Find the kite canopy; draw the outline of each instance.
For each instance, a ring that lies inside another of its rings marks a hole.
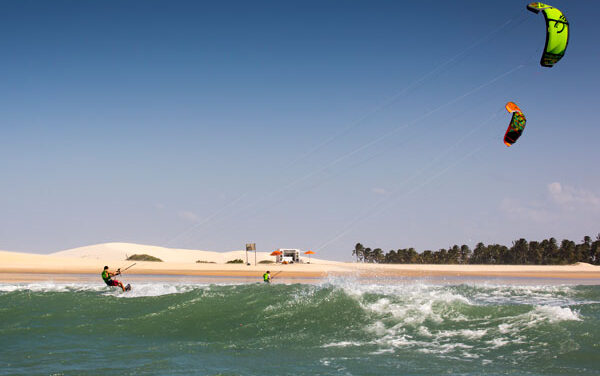
[[[512,113],[512,117],[504,137],[504,143],[509,147],[516,142],[521,135],[525,127],[526,123],[526,119],[524,115],[518,106],[513,102],[508,102],[505,107],[508,112]]]
[[[561,59],[564,55],[567,47],[569,36],[569,24],[566,18],[560,10],[549,5],[538,2],[534,2],[527,5],[528,10],[535,13],[543,12],[546,23],[546,41],[544,51],[541,58],[540,64],[545,67],[551,67]]]

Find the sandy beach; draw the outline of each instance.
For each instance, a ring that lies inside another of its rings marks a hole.
[[[235,277],[252,277],[259,276],[266,270],[276,273],[281,271],[287,277],[323,277],[331,275],[346,275],[363,277],[394,276],[416,277],[437,276],[520,277],[547,278],[590,279],[600,278],[600,267],[582,263],[560,266],[534,265],[448,265],[402,264],[388,265],[330,261],[318,258],[301,258],[303,262],[285,265],[279,264],[260,264],[266,260],[273,261],[274,257],[265,252],[248,253],[248,260],[251,264],[226,264],[230,260],[239,259],[246,260],[246,251],[218,252],[167,248],[127,243],[106,243],[62,251],[46,255],[40,254],[0,251],[0,281],[14,281],[41,280],[59,275],[63,278],[77,279],[76,275],[96,274],[101,272],[104,265],[109,265],[112,269],[123,268],[135,262],[137,265],[126,271],[128,275],[212,276]],[[144,253],[159,258],[164,262],[126,261],[128,256]]]

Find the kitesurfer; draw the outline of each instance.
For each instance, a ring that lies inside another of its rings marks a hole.
[[[269,283],[271,282],[271,278],[270,271],[265,271],[267,272],[263,274],[263,279],[265,283]]]
[[[125,291],[125,287],[122,282],[119,281],[115,279],[110,278],[121,274],[120,269],[120,268],[114,273],[109,271],[109,267],[105,266],[103,271],[102,274],[102,278],[107,285],[110,286],[117,286],[121,287],[123,291]]]

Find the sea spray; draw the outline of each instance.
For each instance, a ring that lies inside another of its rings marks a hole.
[[[597,355],[600,338],[600,286],[541,284],[496,284],[457,280],[452,283],[427,280],[338,278],[307,284],[296,284],[157,282],[135,284],[133,291],[126,293],[95,283],[32,283],[0,284],[0,344],[2,351],[0,375],[33,374],[95,375],[102,372],[156,375],[170,374],[285,375],[388,375],[394,373],[423,374],[480,374],[484,368],[486,374],[596,374],[600,372]]]

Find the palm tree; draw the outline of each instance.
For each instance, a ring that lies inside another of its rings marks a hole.
[[[469,259],[471,255],[471,251],[468,245],[462,245],[460,249],[460,263],[463,264],[468,264]]]
[[[487,262],[485,262],[487,255],[487,247],[481,242],[479,242],[474,249],[472,257],[470,259],[470,263],[473,264],[484,264]]]
[[[559,251],[559,263],[564,264],[568,263],[569,264],[573,263],[577,261],[576,252],[576,246],[574,242],[570,240],[564,239],[561,244]]]
[[[543,259],[542,256],[542,248],[540,243],[536,241],[529,241],[527,260],[529,264],[535,264],[537,265],[542,264]]]
[[[543,263],[548,265],[556,264],[558,260],[557,255],[558,257],[558,247],[556,239],[552,237],[552,238],[542,241],[543,255]]]
[[[446,249],[442,248],[443,249],[439,249],[435,254],[436,263],[439,264],[443,264],[447,263],[447,258],[448,260]]]
[[[419,255],[415,249],[411,247],[407,250],[407,263],[413,264],[418,263],[419,259]]]
[[[496,244],[488,246],[488,264],[506,264],[508,259],[509,249],[503,245]]]
[[[372,249],[368,247],[364,249],[363,254],[363,262],[367,262],[368,263],[372,262]]]
[[[591,252],[591,248],[592,244],[591,237],[585,235],[583,241],[582,239],[582,244],[578,245],[577,246],[578,260],[584,262],[592,264],[593,262],[593,255]]]
[[[385,259],[382,249],[378,248],[377,248],[373,250],[372,257],[372,262],[377,263],[382,263]]]
[[[385,254],[385,263],[397,263],[396,258],[396,252],[393,250],[391,250]]]
[[[361,243],[357,243],[355,246],[354,250],[352,252],[353,255],[356,256],[357,260],[357,263],[361,258],[364,262],[364,247]]]
[[[526,264],[527,256],[529,251],[528,246],[528,242],[523,238],[521,238],[515,242],[513,242],[513,246],[509,255],[509,259],[511,264]]]
[[[434,263],[434,259],[433,252],[430,250],[425,250],[421,255],[421,263],[426,264],[432,264]]]
[[[600,235],[599,233],[595,240],[591,245],[591,249],[590,253],[594,256],[592,256],[592,260],[595,265],[600,265]]]
[[[458,246],[454,245],[453,247],[448,250],[448,254],[447,263],[452,264],[456,264],[460,263],[460,250]]]

